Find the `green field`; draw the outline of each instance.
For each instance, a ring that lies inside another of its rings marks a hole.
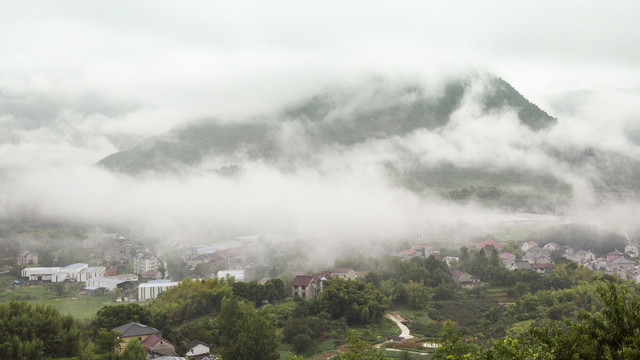
[[[113,295],[108,295],[104,296],[81,296],[73,298],[52,299],[42,300],[30,300],[26,302],[34,305],[37,304],[49,305],[57,309],[62,313],[66,314],[70,314],[77,319],[89,319],[95,316],[98,310],[100,310],[103,306],[108,305],[113,303],[114,297]]]
[[[11,285],[15,278],[8,276],[0,276],[0,303],[8,302],[13,300],[26,302],[33,305],[38,304],[49,305],[57,309],[62,313],[66,314],[70,314],[77,319],[89,319],[95,316],[98,310],[104,306],[113,303],[115,295],[96,296],[70,295],[67,293],[62,297],[58,295],[51,288],[41,284],[29,286],[19,286],[14,289]]]

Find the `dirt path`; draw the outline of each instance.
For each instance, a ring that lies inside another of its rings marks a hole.
[[[399,328],[401,329],[401,334],[398,336],[404,338],[405,340],[413,338],[413,337],[414,336],[410,335],[410,331],[407,326],[406,326],[401,322],[405,319],[403,319],[399,316],[394,316],[393,314],[389,313],[385,315],[385,316],[396,323]]]
[[[399,336],[406,340],[410,339],[414,337],[410,334],[410,330],[401,322],[405,319],[403,319],[399,316],[395,316],[390,313],[388,313],[384,316],[395,322],[397,326],[401,329],[401,333]],[[384,343],[392,341],[393,340],[388,340],[381,343],[376,344],[375,346],[376,348],[380,348]],[[389,350],[391,349],[386,349]]]

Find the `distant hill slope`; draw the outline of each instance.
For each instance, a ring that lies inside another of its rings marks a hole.
[[[483,112],[487,113],[511,110],[516,112],[521,123],[535,131],[547,128],[557,123],[554,118],[530,102],[505,81],[497,77],[476,75],[450,80],[438,91],[428,91],[422,86],[413,84],[398,88],[391,87],[382,81],[368,83],[365,87],[335,89],[312,97],[286,109],[276,117],[239,123],[199,122],[177,129],[165,136],[149,139],[136,147],[113,154],[100,161],[99,165],[114,171],[134,174],[149,171],[168,171],[199,164],[206,157],[239,153],[250,158],[274,159],[282,155],[287,145],[281,143],[280,132],[282,127],[293,124],[300,128],[305,141],[318,148],[335,145],[349,146],[369,140],[405,135],[420,129],[434,130],[446,125],[454,111],[460,107],[462,102],[474,89],[478,91],[479,104]]]

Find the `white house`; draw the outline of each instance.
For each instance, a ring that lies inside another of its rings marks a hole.
[[[189,358],[194,360],[199,359],[206,356],[210,354],[210,345],[207,344],[198,340],[193,340],[186,345],[187,350],[186,355]]]
[[[357,274],[353,269],[349,268],[341,267],[337,267],[333,273],[332,271],[332,277],[337,277],[341,278],[345,280],[354,280],[357,278]]]
[[[537,246],[539,245],[535,242],[533,241],[529,241],[527,242],[523,242],[520,247],[521,250],[527,252],[525,251],[529,251],[531,249],[539,247]]]
[[[157,298],[159,294],[174,286],[178,286],[179,282],[172,282],[168,280],[151,280],[150,282],[144,283],[138,285],[138,301],[145,301]]]

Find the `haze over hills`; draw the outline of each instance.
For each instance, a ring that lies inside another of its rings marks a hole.
[[[559,121],[528,100],[506,81],[493,75],[476,73],[433,84],[388,81],[380,77],[351,87],[335,87],[287,107],[274,115],[252,118],[239,122],[203,120],[179,127],[162,136],[151,138],[132,148],[109,155],[97,164],[115,172],[134,174],[213,170],[224,175],[240,172],[247,162],[260,162],[284,171],[295,171],[309,167],[319,170],[361,162],[379,166],[392,183],[417,193],[434,193],[461,203],[473,201],[514,211],[561,212],[581,195],[594,197],[592,188],[597,190],[596,200],[633,194],[640,188],[638,160],[598,149],[560,146],[546,135]]]
[[[243,154],[251,158],[274,159],[292,152],[282,140],[283,133],[293,126],[310,146],[316,149],[331,146],[350,146],[372,140],[405,136],[417,130],[427,130],[434,131],[448,124],[453,113],[460,108],[465,97],[472,96],[477,100],[483,114],[505,111],[516,111],[520,123],[535,131],[548,128],[557,122],[554,118],[527,100],[509,84],[500,78],[488,75],[476,75],[449,80],[437,90],[429,91],[420,83],[389,86],[383,79],[372,80],[357,87],[335,88],[305,100],[284,110],[272,118],[250,119],[244,122],[222,123],[214,121],[202,121],[178,128],[165,136],[150,139],[133,148],[113,154],[100,161],[100,165],[115,171],[137,173],[149,170],[162,171],[174,169],[183,165],[197,165],[209,156]]]

